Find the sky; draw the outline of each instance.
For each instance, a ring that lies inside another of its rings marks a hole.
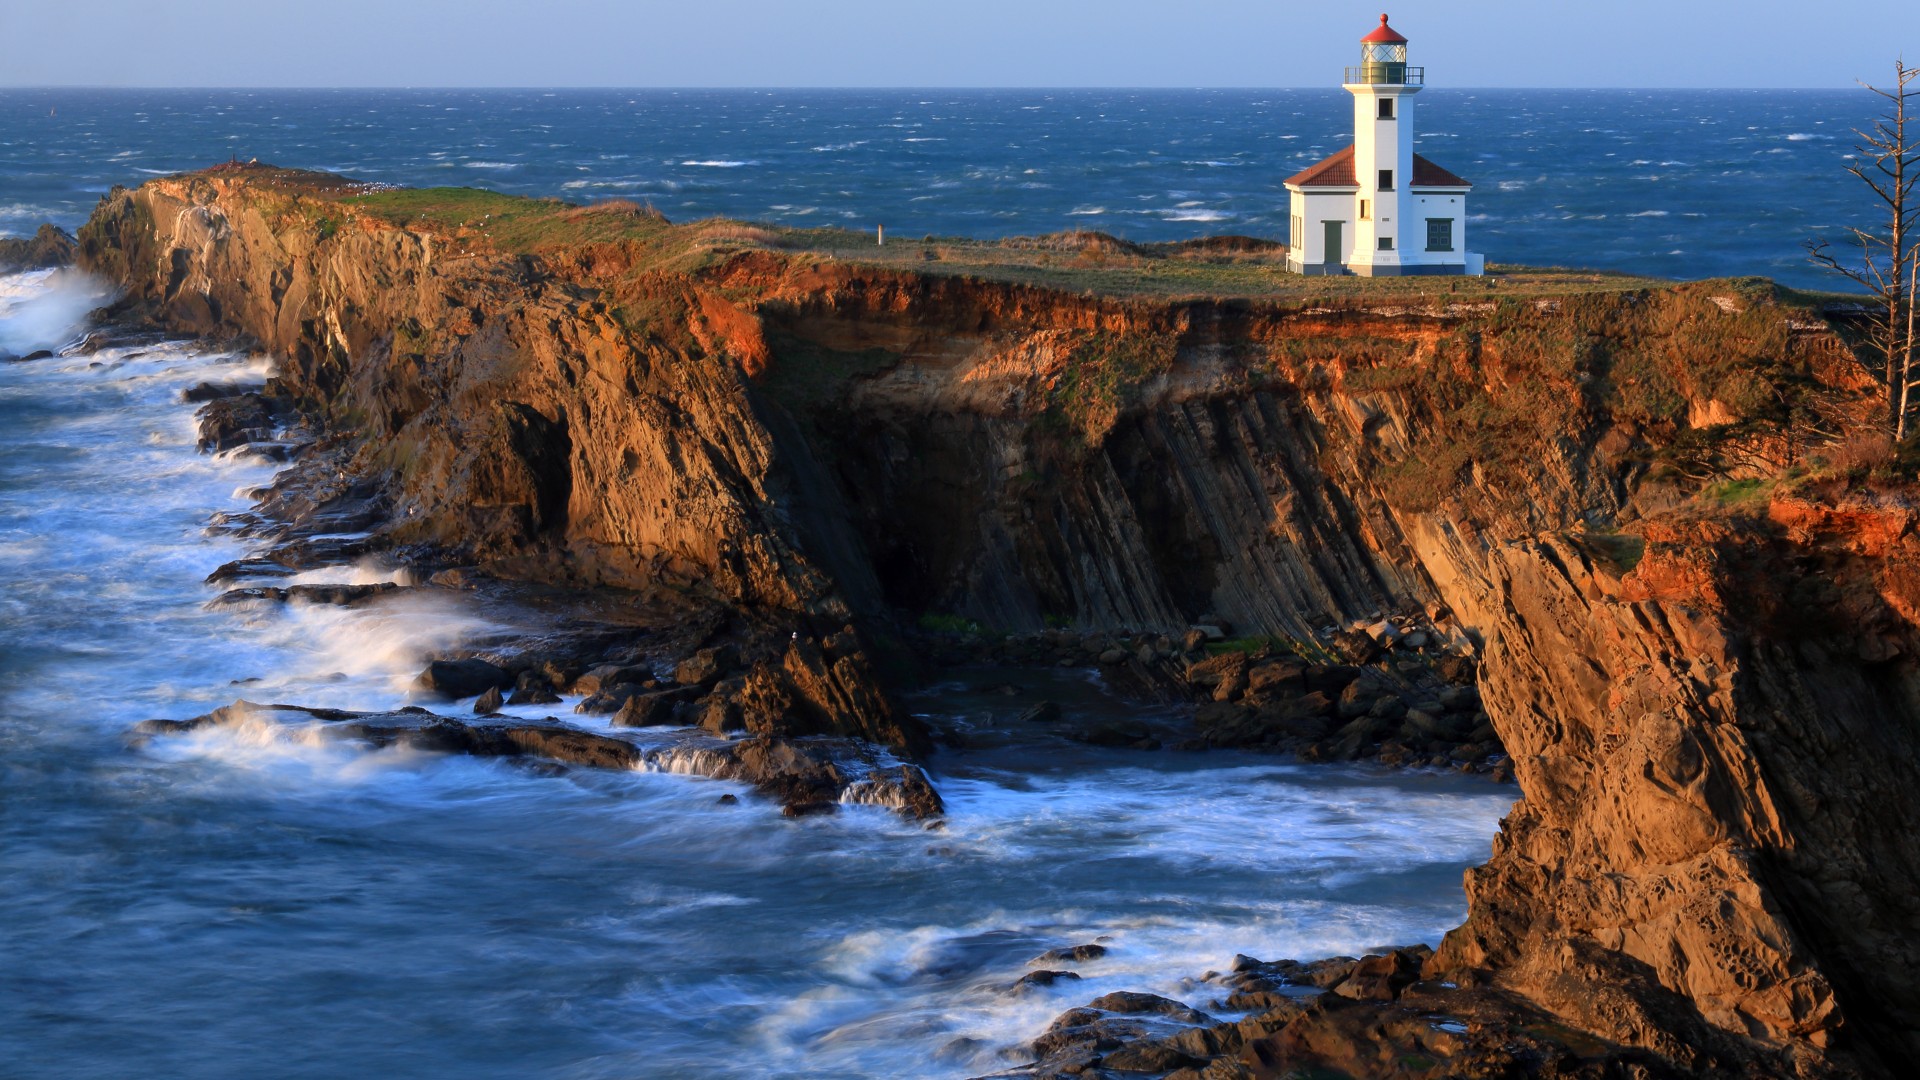
[[[1332,85],[1357,54],[1357,39],[1378,23],[1380,0],[953,0],[217,0],[0,0],[0,86],[383,87],[1062,87],[1291,87]],[[1858,78],[1884,83],[1898,52],[1920,61],[1920,1],[1900,0],[1400,0],[1385,4],[1432,84],[1465,87],[1851,87]]]

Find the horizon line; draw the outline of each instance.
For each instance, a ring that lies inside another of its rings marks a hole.
[[[683,85],[679,86],[442,84],[438,85],[177,85],[47,84],[0,84],[0,91],[182,91],[205,92],[236,91],[333,92],[470,91],[747,92],[934,92],[1177,91],[1183,92],[1228,91],[1268,92],[1342,89],[1342,83],[1283,86],[1225,85],[1218,86],[1166,85],[835,85]],[[1624,86],[1430,85],[1426,89],[1535,92],[1548,91],[1713,91],[1728,92],[1849,91],[1863,88],[1858,85],[1770,86],[1746,85]]]

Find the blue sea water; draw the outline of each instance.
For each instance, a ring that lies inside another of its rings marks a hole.
[[[716,215],[800,225],[885,226],[897,235],[1006,236],[1085,227],[1147,242],[1229,232],[1283,238],[1288,218],[1282,180],[1350,140],[1350,99],[1332,87],[1306,90],[994,90],[987,91],[663,90],[0,90],[0,232],[27,232],[44,219],[75,228],[109,187],[239,157],[405,185],[468,185],[582,201],[619,196],[650,202],[676,220]],[[1430,87],[1419,99],[1420,152],[1473,181],[1469,244],[1495,261],[1630,270],[1682,278],[1760,273],[1803,287],[1836,284],[1807,263],[1801,242],[1864,221],[1872,209],[1843,167],[1879,99],[1856,91],[1471,90]]]

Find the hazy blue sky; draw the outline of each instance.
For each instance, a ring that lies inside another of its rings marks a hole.
[[[1334,83],[1382,6],[1324,0],[715,0],[325,0],[0,0],[1,85],[266,86],[1306,86]],[[1915,0],[1416,0],[1386,4],[1434,83],[1452,86],[1648,86],[1843,87],[1859,76],[1882,81],[1897,51],[1920,59],[1920,3]]]

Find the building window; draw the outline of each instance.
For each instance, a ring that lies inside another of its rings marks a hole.
[[[1384,236],[1379,238],[1379,250],[1384,251],[1390,251],[1394,250],[1394,240],[1392,237]]]
[[[1378,118],[1382,120],[1390,120],[1395,119],[1395,108],[1394,99],[1390,97],[1381,97],[1378,102]]]
[[[1361,199],[1359,205],[1359,220],[1371,220],[1370,207],[1370,200],[1365,199]]]
[[[1393,190],[1393,170],[1379,170],[1378,177],[1378,190],[1383,191],[1389,191]]]
[[[1302,243],[1302,236],[1304,231],[1302,217],[1298,215],[1293,215],[1290,220],[1289,246],[1294,249],[1299,249]]]
[[[1427,227],[1427,251],[1454,251],[1453,230],[1453,218],[1429,218],[1426,223]]]

